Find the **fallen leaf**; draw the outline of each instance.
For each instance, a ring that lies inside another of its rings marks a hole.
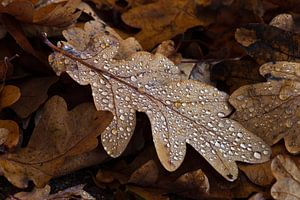
[[[136,124],[135,113],[137,111],[146,113],[151,122],[153,139],[160,161],[167,170],[174,171],[181,165],[185,156],[187,143],[197,150],[216,170],[228,180],[232,181],[237,178],[238,170],[235,161],[240,161],[254,163],[260,163],[268,160],[270,153],[269,147],[259,138],[245,129],[235,121],[225,118],[231,111],[227,103],[227,95],[213,87],[206,84],[191,80],[180,80],[180,72],[177,66],[160,54],[153,55],[146,52],[139,52],[132,54],[127,60],[117,60],[113,58],[118,53],[118,40],[114,37],[101,32],[94,31],[102,23],[91,21],[85,24],[84,30],[70,28],[63,32],[69,42],[59,42],[61,49],[46,41],[56,52],[49,56],[49,62],[58,75],[66,71],[75,81],[82,85],[91,84],[95,105],[98,110],[107,110],[113,113],[114,119],[110,125],[101,135],[102,144],[109,155],[113,157],[119,156],[125,149],[131,138]],[[75,29],[78,34],[74,35]]]
[[[196,14],[196,9],[194,1],[186,0],[175,1],[171,0],[159,0],[159,1],[152,3],[140,6],[133,8],[126,12],[122,14],[122,18],[125,23],[133,27],[143,29],[134,36],[140,43],[144,49],[152,49],[156,45],[177,35],[184,32],[189,28],[202,25],[203,26],[208,25],[214,20],[206,16],[206,17],[197,18]]]
[[[271,190],[271,194],[274,199],[287,200],[296,200],[300,199],[300,176],[299,163],[300,163],[298,158],[294,160],[290,157],[288,156],[278,155],[277,157],[273,159],[271,167],[273,173],[277,181],[272,187]]]
[[[174,45],[175,45],[173,41],[171,40],[166,40],[168,41],[163,41],[157,48],[155,52],[155,53],[159,53],[165,56],[169,59],[175,64],[180,64],[182,59],[182,58],[181,54],[177,53],[175,48]]]
[[[27,146],[14,153],[9,153],[0,157],[0,169],[11,183],[18,187],[23,188],[27,186],[29,180],[33,181],[37,187],[44,187],[47,181],[57,174],[58,169],[62,167],[66,158],[84,153],[93,150],[98,144],[97,136],[100,134],[111,121],[111,114],[108,112],[97,112],[93,105],[87,103],[79,105],[71,111],[67,111],[67,106],[64,100],[57,96],[53,96],[46,104],[42,116],[34,130]]]
[[[31,0],[14,0],[12,1],[8,1],[0,4],[0,13],[6,13],[13,16],[18,20],[22,22],[29,23],[46,26],[50,26],[65,27],[72,24],[76,19],[80,16],[81,12],[76,12],[76,7],[80,4],[81,0],[70,0],[62,1],[58,3],[54,4],[49,4],[43,7],[35,8],[35,2]]]
[[[5,85],[1,91],[0,89],[0,110],[2,109],[10,106],[16,102],[17,102],[21,95],[20,90],[18,87],[11,85]]]
[[[280,14],[273,18],[269,24],[272,26],[274,26],[283,30],[288,31],[293,31],[294,29],[294,23],[293,18],[291,14]]]
[[[17,123],[11,120],[0,120],[0,142],[1,140],[0,145],[3,145],[9,149],[13,149],[12,148],[17,146],[19,142],[20,138],[19,129],[19,127]]]
[[[154,161],[152,160],[150,160],[135,171],[132,173],[128,181],[129,183],[133,183],[139,185],[151,185],[155,183],[158,179],[159,174],[158,169]]]
[[[58,77],[42,77],[40,78],[31,78],[28,80],[21,82],[23,83],[19,85],[19,87],[21,91],[21,96],[20,98],[11,108],[17,113],[19,117],[23,118],[27,118],[30,114],[37,110],[47,99],[48,97],[47,92],[49,87],[57,81],[58,81]]]
[[[95,198],[85,191],[83,189],[84,185],[79,185],[75,186],[62,190],[64,191],[60,191],[57,193],[53,194],[49,194],[51,189],[49,185],[47,185],[43,188],[34,188],[33,191],[29,192],[20,192],[16,194],[12,197],[11,198],[7,198],[7,200],[16,200],[14,199],[23,200],[58,200],[56,199],[67,200],[75,198],[73,197],[75,196],[79,198],[79,196],[81,200],[96,200]]]
[[[251,131],[255,132],[260,137],[270,145],[277,143],[280,139],[284,138],[286,147],[290,153],[298,153],[300,150],[300,142],[299,131],[300,119],[299,101],[298,97],[300,93],[300,76],[299,78],[300,67],[299,63],[288,62],[284,62],[271,63],[267,63],[261,66],[260,71],[261,75],[270,77],[267,82],[244,86],[235,91],[231,96],[229,100],[232,105],[236,108],[236,112],[232,116],[232,118],[238,121]]]
[[[247,52],[247,54],[254,58],[259,64],[263,64],[267,62],[282,61],[289,61],[293,60],[295,61],[299,61],[300,53],[298,46],[300,39],[300,34],[289,32],[276,27],[264,24],[248,24],[236,30],[235,37],[238,42],[243,45]]]

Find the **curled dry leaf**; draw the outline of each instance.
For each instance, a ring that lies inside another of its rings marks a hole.
[[[131,9],[122,15],[122,18],[125,23],[131,26],[143,29],[134,36],[140,42],[144,49],[151,49],[156,45],[177,35],[184,32],[189,28],[202,25],[205,26],[211,23],[213,20],[206,16],[207,17],[198,18],[196,15],[196,9],[194,1],[186,0],[181,0],[177,1],[171,0],[159,0],[159,1],[152,3],[136,7]]]
[[[206,84],[191,80],[180,80],[180,72],[177,66],[160,54],[153,55],[147,52],[136,52],[127,59],[118,60],[113,57],[118,53],[119,41],[113,36],[96,31],[101,24],[92,20],[85,24],[84,30],[72,28],[65,30],[64,34],[68,41],[58,43],[62,50],[48,42],[51,47],[57,51],[48,57],[50,63],[58,75],[65,71],[76,81],[82,85],[90,84],[97,110],[107,110],[113,113],[114,117],[112,122],[101,135],[102,144],[109,155],[116,158],[124,151],[133,133],[136,121],[135,111],[145,112],[150,119],[153,138],[159,159],[165,168],[170,171],[176,170],[182,164],[186,151],[186,143],[193,147],[221,174],[228,180],[235,180],[238,174],[238,169],[235,161],[240,161],[252,163],[259,163],[267,161],[270,155],[270,149],[262,140],[244,128],[238,122],[225,118],[231,111],[227,103],[227,95],[213,87]]]
[[[76,7],[80,4],[81,0],[70,0],[62,1],[56,4],[49,4],[43,7],[39,8],[35,8],[35,1],[29,0],[14,0],[10,1],[1,2],[0,7],[0,13],[6,13],[13,16],[17,19],[23,22],[27,23],[31,23],[46,26],[65,27],[72,24],[76,19],[80,16],[81,12],[76,12]]]
[[[292,62],[279,62],[275,63],[268,63],[261,66],[260,73],[264,76],[271,76],[267,82],[244,86],[235,91],[231,96],[229,100],[232,105],[236,108],[236,112],[232,116],[232,118],[238,121],[251,131],[255,132],[260,137],[264,139],[269,145],[273,145],[281,139],[284,138],[286,147],[290,153],[298,153],[300,150],[300,138],[299,134],[300,120],[299,93],[300,95],[300,64]]]
[[[274,199],[285,200],[299,200],[300,198],[300,177],[299,162],[300,164],[299,158],[295,159],[296,160],[290,159],[292,158],[288,156],[278,155],[277,157],[273,159],[271,167],[273,173],[277,181],[272,187],[271,190],[271,194]]]
[[[32,180],[37,187],[43,187],[51,177],[55,176],[59,168],[61,168],[67,158],[73,156],[81,154],[90,151],[96,147],[98,143],[97,137],[111,121],[111,114],[108,112],[102,112],[96,111],[93,105],[85,103],[78,106],[71,111],[67,111],[67,106],[64,100],[57,96],[53,96],[46,104],[38,124],[34,130],[28,145],[16,152],[6,154],[0,157],[0,168],[8,180],[16,186],[22,188],[27,186],[28,180]]]
[[[249,55],[253,57],[259,64],[263,64],[267,62],[291,60],[299,61],[300,53],[298,46],[300,41],[300,35],[292,32],[283,30],[279,28],[273,26],[262,24],[250,24],[238,29],[235,34],[235,37],[238,42],[243,45]]]

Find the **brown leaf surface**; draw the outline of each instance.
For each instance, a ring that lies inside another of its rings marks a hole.
[[[260,137],[264,139],[269,145],[273,145],[281,139],[284,138],[286,147],[290,153],[298,153],[300,149],[299,124],[300,125],[299,95],[300,89],[300,64],[291,62],[278,62],[276,63],[268,63],[261,66],[260,73],[265,76],[271,76],[267,82],[244,86],[235,91],[231,96],[229,100],[232,105],[236,108],[236,112],[232,116],[232,118],[238,121],[251,131],[255,132]]]
[[[11,120],[0,120],[0,131],[1,129],[0,138],[0,145],[3,145],[9,149],[10,149],[16,146],[19,142],[20,138],[19,127],[17,123]]]
[[[2,109],[10,106],[16,102],[17,102],[21,95],[20,90],[18,87],[11,85],[5,85],[1,91],[0,89],[0,109]]]
[[[131,26],[143,29],[134,36],[140,42],[144,49],[152,49],[156,45],[177,35],[184,32],[189,28],[201,25],[205,26],[211,23],[214,20],[206,16],[207,17],[198,18],[196,15],[195,1],[185,0],[174,1],[172,0],[160,0],[156,2],[144,5],[133,8],[128,11],[122,15],[122,18],[125,23]]]
[[[97,112],[92,104],[82,104],[70,111],[67,111],[67,106],[65,102],[62,98],[55,96],[50,99],[46,104],[41,118],[32,135],[29,144],[25,147],[14,153],[10,153],[2,156],[0,162],[0,168],[8,180],[16,186],[22,188],[27,186],[28,180],[32,180],[37,187],[43,187],[51,177],[55,176],[58,170],[64,163],[66,158],[84,153],[90,151],[96,147],[98,143],[97,137],[111,121],[111,114],[107,112]]]
[[[24,81],[19,85],[21,92],[21,96],[19,100],[11,107],[21,118],[26,118],[32,113],[38,109],[47,99],[48,97],[47,92],[49,87],[59,79],[56,77],[42,77],[40,78],[31,78],[28,80]]]
[[[238,28],[235,34],[235,37],[238,42],[243,45],[249,55],[253,57],[259,64],[263,64],[267,62],[280,61],[290,61],[292,60],[299,61],[300,55],[299,47],[300,38],[299,34],[283,30],[279,28],[273,26],[262,24],[249,24],[239,29]]]
[[[117,60],[113,58],[118,52],[118,40],[114,37],[98,31],[101,23],[92,21],[85,24],[84,30],[71,28],[63,32],[69,42],[60,42],[61,50],[51,44],[47,43],[57,51],[49,57],[49,62],[58,75],[65,71],[76,81],[82,85],[91,84],[95,105],[98,110],[107,110],[113,113],[114,119],[108,128],[101,134],[102,144],[109,155],[117,157],[124,151],[132,135],[136,124],[135,111],[145,112],[151,121],[153,139],[160,161],[167,170],[172,171],[176,170],[182,163],[186,152],[186,142],[192,146],[221,174],[228,180],[234,180],[239,173],[235,161],[240,161],[252,163],[259,163],[267,161],[270,154],[269,148],[263,141],[234,121],[225,118],[231,111],[227,103],[227,95],[213,87],[206,84],[191,80],[180,80],[180,72],[177,66],[160,54],[153,55],[146,52],[139,52],[132,54],[127,60]]]
[[[70,0],[62,1],[56,4],[49,4],[43,7],[39,8],[35,8],[36,1],[32,0],[14,0],[10,1],[6,1],[6,3],[0,3],[0,13],[6,13],[13,16],[20,21],[27,23],[31,23],[46,26],[50,26],[65,27],[72,24],[76,19],[80,16],[81,12],[76,12],[76,7],[80,4],[81,0]]]
[[[277,181],[272,187],[271,190],[271,194],[274,199],[287,200],[299,200],[300,198],[300,173],[299,166],[300,162],[298,157],[294,159],[293,159],[289,156],[278,155],[277,157],[273,159],[271,167],[273,173]]]

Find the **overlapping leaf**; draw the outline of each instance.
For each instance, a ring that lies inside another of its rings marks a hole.
[[[262,140],[242,127],[239,123],[225,118],[231,111],[227,104],[227,95],[213,87],[202,83],[190,80],[180,80],[180,71],[170,60],[159,54],[152,55],[146,52],[133,53],[127,60],[113,58],[118,53],[119,41],[113,36],[105,34],[101,29],[102,24],[92,21],[85,24],[84,30],[77,28],[70,28],[63,33],[69,42],[60,42],[59,45],[62,49],[52,46],[57,51],[49,57],[50,63],[57,73],[67,72],[74,80],[83,85],[91,84],[95,105],[98,110],[107,110],[112,112],[114,116],[112,123],[101,135],[102,143],[108,154],[114,157],[119,156],[125,149],[133,133],[136,121],[135,116],[135,111],[145,112],[151,121],[153,139],[159,159],[166,169],[170,171],[176,170],[183,161],[186,151],[186,143],[192,146],[220,173],[229,180],[233,180],[237,177],[238,171],[235,161],[258,163],[268,160],[270,149]]]
[[[299,102],[300,88],[300,64],[292,62],[278,62],[276,63],[268,63],[261,66],[260,73],[265,76],[271,76],[267,82],[244,86],[235,91],[231,96],[229,100],[230,102],[237,110],[232,117],[234,119],[238,121],[248,129],[256,133],[260,137],[264,139],[270,145],[274,144],[284,137],[286,146],[289,152],[294,153],[298,153],[300,150],[300,139],[299,135],[300,119],[300,106]]]
[[[37,187],[42,187],[54,176],[64,169],[65,161],[71,162],[68,159],[92,150],[95,149],[98,144],[97,136],[101,133],[110,122],[112,117],[109,112],[102,112],[96,111],[93,105],[88,103],[82,104],[70,111],[67,111],[67,106],[65,102],[61,97],[55,96],[50,99],[46,104],[41,119],[34,130],[29,143],[26,147],[12,153],[5,154],[0,157],[0,169],[7,179],[16,186],[22,188],[27,186],[29,180],[33,181]],[[77,166],[77,170],[81,165],[86,165],[80,162],[72,163]]]

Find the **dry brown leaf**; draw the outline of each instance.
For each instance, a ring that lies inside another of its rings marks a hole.
[[[17,102],[21,95],[20,89],[18,87],[11,85],[5,85],[1,91],[0,89],[0,110],[6,107],[8,107]]]
[[[75,195],[76,196],[80,197],[81,200],[95,200],[95,198],[90,195],[90,194],[83,190],[84,185],[79,185],[75,186],[65,189],[64,190],[54,194],[50,194],[51,189],[49,185],[47,185],[43,188],[34,188],[33,191],[29,192],[20,192],[16,194],[15,194],[10,198],[5,199],[8,200],[16,200],[14,199],[23,200],[58,200],[58,199],[62,200],[66,200],[73,199]]]
[[[289,32],[273,26],[262,24],[249,24],[239,29],[238,28],[235,34],[235,37],[238,42],[243,45],[249,55],[253,57],[259,64],[263,64],[267,62],[282,61],[290,61],[292,60],[299,61],[300,53],[298,48],[300,40],[300,35],[295,33]]]
[[[269,24],[272,26],[274,26],[283,30],[288,31],[293,31],[294,29],[294,23],[293,18],[291,14],[280,14],[273,18]]]
[[[92,21],[85,24],[84,30],[70,28],[63,32],[69,42],[59,42],[61,50],[48,42],[51,47],[57,51],[49,57],[49,62],[58,75],[66,71],[75,81],[82,85],[91,84],[95,105],[98,110],[107,110],[113,113],[114,119],[110,125],[101,135],[102,144],[109,155],[116,158],[124,151],[131,138],[136,124],[135,111],[145,112],[151,121],[153,138],[159,159],[165,168],[170,171],[176,170],[182,164],[186,151],[186,143],[191,145],[221,174],[228,180],[237,179],[238,169],[235,161],[240,161],[254,163],[260,163],[268,160],[270,153],[269,147],[259,138],[245,129],[235,121],[225,118],[231,111],[227,103],[227,95],[213,87],[206,84],[191,80],[180,80],[180,72],[177,66],[160,54],[153,55],[146,52],[139,52],[132,54],[127,60],[117,60],[113,58],[118,52],[118,40],[113,36],[94,30],[99,30],[98,26],[102,27],[101,23]]]
[[[235,91],[231,96],[229,100],[232,105],[236,108],[236,112],[232,116],[232,118],[238,121],[251,131],[255,132],[260,137],[270,145],[274,144],[284,137],[285,141],[286,147],[290,153],[298,153],[300,150],[300,138],[299,134],[300,118],[299,100],[300,88],[300,64],[291,62],[278,62],[276,63],[268,63],[261,66],[260,73],[264,76],[271,76],[267,82],[244,86]]]
[[[9,149],[10,149],[18,145],[20,137],[19,131],[19,127],[17,123],[11,120],[0,120],[0,132],[1,130],[0,137],[0,145],[3,145]]]
[[[194,1],[186,0],[180,0],[176,1],[172,0],[160,0],[157,2],[148,4],[136,7],[131,9],[123,14],[122,18],[125,23],[131,26],[143,29],[134,36],[141,44],[144,49],[152,49],[156,45],[177,35],[184,32],[191,27],[200,26],[200,25],[205,26],[211,23],[214,20],[206,16],[207,17],[198,18],[196,15],[196,9]]]
[[[13,1],[8,1],[0,3],[0,13],[6,13],[13,16],[20,21],[27,23],[31,23],[46,26],[66,27],[66,26],[70,25],[80,16],[81,12],[76,12],[76,7],[80,4],[81,0],[70,0],[62,1],[56,4],[50,4],[40,8],[35,9],[35,1],[31,0],[11,0]]]
[[[296,160],[291,159],[291,157],[282,155],[278,155],[277,157],[273,159],[271,167],[273,173],[277,181],[272,187],[271,190],[271,194],[274,199],[285,200],[299,200],[300,198],[300,181],[299,158],[294,159]]]
[[[181,63],[182,57],[180,53],[177,53],[174,45],[175,45],[173,41],[171,40],[166,40],[168,41],[163,41],[157,48],[155,52],[155,53],[159,53],[165,56],[173,62],[173,63],[177,65]]]
[[[159,173],[158,168],[154,161],[152,160],[150,160],[135,171],[132,173],[128,181],[128,183],[133,183],[139,185],[154,185],[155,183],[158,179]]]
[[[59,79],[56,77],[42,77],[40,78],[31,78],[28,80],[22,82],[19,86],[21,90],[21,96],[19,100],[11,107],[18,115],[18,116],[22,118],[26,118],[32,113],[38,109],[47,99],[48,97],[47,92],[49,87]]]
[[[22,188],[27,186],[28,180],[32,180],[37,187],[43,187],[51,177],[55,176],[59,168],[61,168],[67,158],[90,151],[96,147],[98,143],[97,137],[111,121],[111,114],[108,112],[97,112],[93,105],[85,103],[78,106],[71,111],[67,111],[67,106],[64,100],[57,96],[53,96],[46,104],[39,122],[34,130],[28,145],[16,152],[7,154],[0,157],[0,168],[8,180],[16,186]]]

